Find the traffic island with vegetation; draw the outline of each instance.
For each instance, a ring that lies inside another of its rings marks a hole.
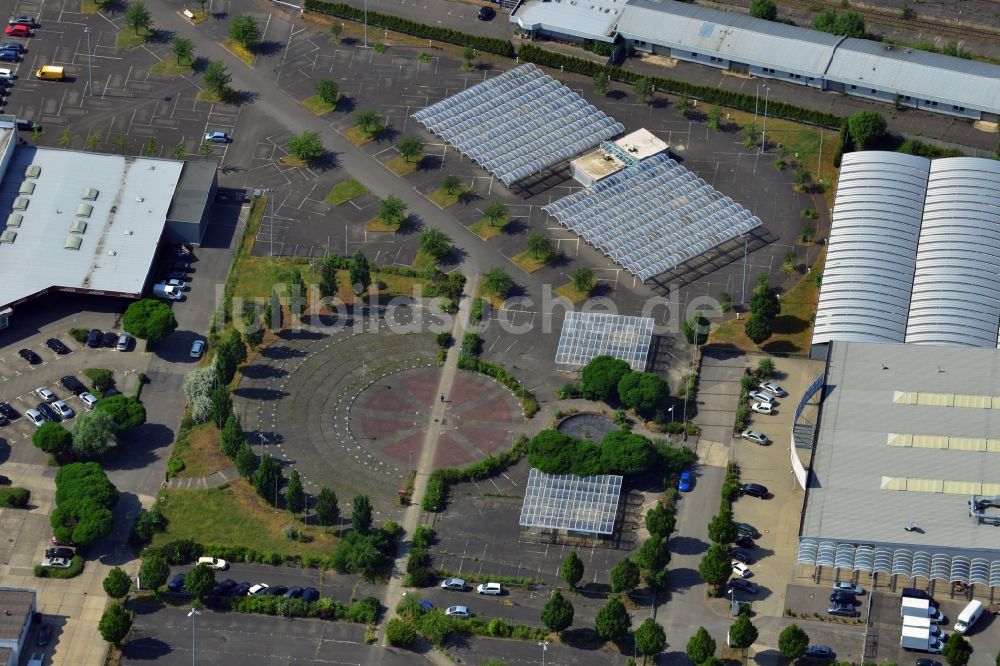
[[[362,184],[356,180],[352,179],[347,179],[334,185],[324,199],[326,203],[336,206],[368,193],[368,189]]]
[[[493,200],[486,207],[483,212],[483,218],[468,227],[470,231],[474,233],[483,240],[488,240],[498,235],[503,232],[509,222],[507,205],[499,200]]]
[[[442,209],[452,206],[468,197],[472,190],[464,186],[461,178],[453,174],[449,174],[443,178],[441,187],[424,195]]]

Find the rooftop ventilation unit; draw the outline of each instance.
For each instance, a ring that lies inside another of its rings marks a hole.
[[[95,201],[99,194],[99,190],[92,188],[86,188],[83,192],[82,199],[89,201]]]
[[[21,225],[23,218],[22,214],[16,213],[12,213],[8,215],[6,222],[6,226],[9,228],[17,228]]]
[[[140,203],[144,201],[144,198],[140,196],[139,196],[134,200],[138,203]]]
[[[28,207],[29,201],[28,197],[19,196],[14,199],[12,206],[13,210],[19,210],[23,211]]]
[[[71,224],[69,229],[71,233],[84,234],[87,228],[88,224],[85,220],[81,219],[75,219]]]
[[[114,250],[109,250],[107,253],[108,256],[116,256],[117,254],[118,253]]]
[[[0,236],[0,243],[13,243],[17,236],[17,232],[9,229],[3,232]]]
[[[25,171],[25,176],[29,178],[39,178],[41,171],[41,167],[37,165],[29,165]]]
[[[25,195],[29,195],[33,193],[36,185],[36,183],[32,181],[25,181],[20,184],[19,190],[19,194]]]
[[[127,236],[132,236],[134,232],[131,230],[127,230],[123,233]]]
[[[93,210],[93,206],[86,203],[82,203],[77,206],[76,213],[79,216],[89,218]]]
[[[82,242],[82,237],[77,235],[71,235],[66,238],[64,245],[64,249],[79,250],[81,246]]]

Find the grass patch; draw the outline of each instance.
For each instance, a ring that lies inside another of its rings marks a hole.
[[[344,131],[343,134],[349,141],[358,146],[364,145],[372,141],[374,137],[368,134],[361,129],[360,126],[354,126]]]
[[[186,9],[194,15],[191,18],[184,13],[185,9],[178,12],[183,18],[193,25],[197,25],[208,19],[210,15],[209,13],[200,9]]]
[[[245,62],[248,66],[253,67],[255,59],[255,55],[248,50],[242,45],[232,39],[226,39],[221,42],[221,46]]]
[[[439,188],[426,195],[426,197],[441,208],[447,208],[459,202],[470,190],[463,188],[453,193],[449,193],[443,188]]]
[[[221,451],[219,447],[219,432],[211,422],[199,425],[192,429],[187,438],[189,445],[181,457],[184,463],[184,469],[176,475],[179,477],[204,477],[231,466],[231,462]]]
[[[323,528],[296,524],[297,529],[313,538],[309,543],[289,541],[282,534],[283,527],[295,522],[288,512],[276,509],[263,502],[247,482],[240,479],[224,487],[205,490],[169,489],[163,492],[163,511],[168,520],[167,530],[154,536],[152,546],[158,547],[169,541],[182,539],[236,546],[246,546],[264,552],[276,552],[280,554],[326,556],[331,552],[337,540]]]
[[[420,270],[427,270],[435,267],[437,262],[429,255],[422,250],[418,250],[415,258],[412,264],[413,268]]]
[[[278,159],[280,165],[293,168],[304,168],[308,167],[308,163],[305,161],[291,155],[286,155]]]
[[[233,284],[233,297],[249,298],[256,297],[260,298],[268,296],[274,284],[281,282],[283,274],[293,270],[298,270],[308,285],[312,280],[309,264],[289,258],[276,258],[249,256],[243,256],[234,267],[232,278]]]
[[[224,104],[224,100],[213,90],[205,89],[199,92],[196,97],[196,101]]]
[[[759,346],[752,342],[744,333],[745,316],[739,320],[730,320],[714,328],[709,335],[708,343],[734,346],[744,350],[752,351],[761,350],[772,353],[805,353],[809,351],[813,327],[813,319],[820,289],[815,283],[811,275],[805,275],[794,287],[781,297],[781,312],[772,323],[773,334]],[[821,258],[815,265],[823,266]]]
[[[91,14],[96,13],[103,7],[103,3],[99,2],[96,0],[81,0],[81,13],[86,14]]]
[[[556,295],[568,299],[574,304],[578,304],[583,302],[589,297],[590,293],[578,291],[571,282],[561,286],[555,289]]]
[[[181,63],[177,63],[176,58],[169,58],[154,65],[150,68],[150,73],[157,76],[172,77],[182,75],[190,72],[192,68],[193,63],[189,62]]]
[[[128,49],[133,48],[142,44],[154,33],[146,28],[137,35],[132,29],[125,29],[119,31],[116,36],[116,47],[120,49]]]
[[[340,182],[334,185],[324,199],[325,202],[332,205],[339,205],[368,192],[367,188],[359,182],[353,179],[350,179]]]
[[[324,101],[317,95],[314,95],[303,100],[302,105],[316,116],[322,116],[333,111],[336,107],[336,103],[332,104]]]
[[[547,260],[538,258],[526,251],[512,257],[512,261],[526,272],[531,273],[538,270],[547,264]]]
[[[404,176],[413,172],[418,168],[420,162],[412,162],[408,161],[401,155],[390,160],[384,164],[386,167],[398,176]]]
[[[377,217],[370,220],[366,223],[366,230],[373,232],[397,232],[400,228],[401,225],[397,224],[392,224],[385,222],[381,217]]]
[[[484,240],[488,240],[500,234],[506,225],[507,220],[503,218],[502,224],[498,225],[493,224],[490,220],[484,218],[468,227],[468,229]]]

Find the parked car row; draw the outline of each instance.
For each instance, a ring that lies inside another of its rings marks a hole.
[[[24,417],[37,428],[47,422],[57,422],[75,417],[76,411],[46,386],[39,386],[31,393],[42,400],[33,407],[25,411]],[[74,376],[70,375],[61,378],[60,383],[63,387],[71,391],[79,400],[85,410],[89,411],[97,404],[98,398],[88,391],[86,386]],[[21,414],[8,403],[0,403],[0,427],[20,418]]]
[[[119,335],[113,331],[102,332],[100,329],[90,329],[86,342],[87,347],[94,348],[114,348],[118,351],[129,351],[133,345],[134,339],[128,332],[123,332]]]
[[[490,582],[484,582],[477,586],[475,589],[478,594],[482,594],[499,596],[505,593],[500,583]],[[447,578],[440,583],[440,588],[455,591],[466,591],[466,580],[459,578]]]
[[[216,583],[210,591],[210,595],[219,597],[228,596],[253,596],[260,595],[281,596],[287,598],[300,598],[305,601],[310,602],[318,600],[320,596],[317,588],[295,586],[289,587],[282,585],[271,586],[265,583],[252,584],[248,581],[240,582],[230,578]],[[186,574],[178,573],[167,584],[168,591],[185,594],[188,593],[184,586]]]
[[[185,246],[180,246],[176,249],[174,258],[165,266],[162,272],[160,281],[153,285],[152,289],[153,295],[164,300],[178,301],[185,300],[184,292],[189,290],[190,273],[195,271],[191,264],[191,250]]]

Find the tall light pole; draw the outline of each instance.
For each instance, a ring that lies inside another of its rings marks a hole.
[[[674,421],[674,406],[671,406],[668,411],[670,413],[671,423],[675,422]],[[698,334],[696,331],[696,335]]]
[[[762,139],[760,149],[761,154],[766,150],[766,126],[767,112],[769,93],[769,86],[765,86],[765,106],[763,120]]]
[[[759,92],[760,83],[758,82],[756,87],[755,98],[755,107],[753,127],[753,131],[755,132],[758,112],[758,108]],[[750,147],[752,148],[752,143]]]
[[[749,233],[744,236],[744,248],[743,269],[742,276],[741,299],[741,305],[745,305],[746,302],[745,295],[747,265],[747,256]]]
[[[84,30],[87,36],[88,62],[88,81],[89,95],[93,97],[92,68],[92,56],[90,36],[91,29],[88,25]]]
[[[274,229],[273,224],[273,189],[267,189],[266,191],[268,198],[268,202],[270,222],[270,257],[274,257],[273,250],[273,233]]]
[[[537,644],[542,648],[542,666],[544,666],[545,662],[545,655],[547,651],[549,642],[546,640]]]
[[[188,614],[192,621],[191,625],[192,627],[192,666],[195,666],[195,658],[196,660],[195,651],[195,616],[201,615],[201,612],[196,609],[192,607],[192,608]]]
[[[368,32],[367,19],[368,14],[367,13],[367,0],[365,0],[364,5],[364,48],[367,48],[367,36]]]

